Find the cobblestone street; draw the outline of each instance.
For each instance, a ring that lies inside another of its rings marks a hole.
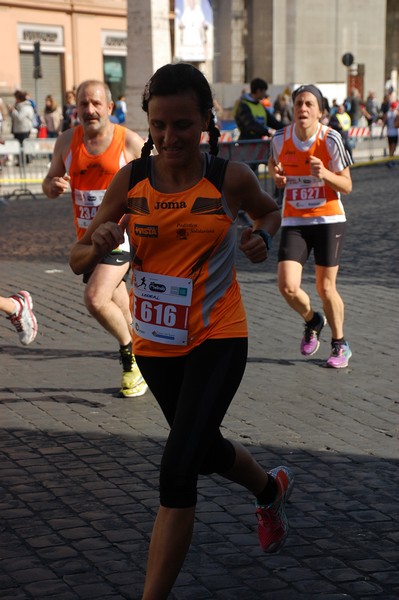
[[[348,370],[323,369],[329,351],[329,328],[324,329],[319,352],[308,360],[298,352],[303,325],[278,292],[276,280],[276,242],[267,264],[254,266],[238,255],[237,267],[250,327],[250,352],[245,377],[224,422],[224,434],[247,445],[267,470],[282,463],[293,469],[297,481],[287,510],[291,528],[287,543],[279,555],[264,555],[258,545],[253,500],[242,488],[215,476],[200,479],[198,511],[192,546],[170,599],[177,600],[399,600],[399,443],[398,344],[398,298],[399,278],[398,224],[399,164],[390,169],[383,165],[353,168],[353,194],[343,199],[349,222],[338,282],[345,304],[345,333],[354,354]],[[83,282],[70,271],[66,258],[74,238],[70,198],[51,200],[38,196],[36,200],[23,198],[0,204],[0,271],[2,296],[27,288],[32,294],[40,331],[34,344],[22,348],[8,320],[0,320],[0,600],[139,600],[143,584],[148,543],[158,501],[158,468],[168,428],[150,392],[138,399],[117,398],[120,374],[116,344],[87,313],[82,300]],[[304,281],[318,309],[311,264],[306,267]]]

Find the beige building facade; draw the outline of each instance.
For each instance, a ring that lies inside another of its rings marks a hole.
[[[350,74],[360,73],[364,95],[374,89],[380,102],[388,79],[396,86],[399,50],[397,30],[399,11],[397,0],[211,0],[194,0],[203,7],[206,1],[212,11],[212,59],[197,64],[213,83],[219,101],[226,106],[231,105],[239,92],[254,77],[262,77],[269,82],[272,92],[303,82],[314,82],[324,86],[333,85],[344,91]],[[186,6],[187,0],[40,0],[0,0],[0,96],[8,100],[17,88],[27,89],[42,109],[46,94],[51,93],[61,104],[66,90],[71,89],[87,78],[105,79],[109,84],[115,100],[120,93],[126,92],[129,106],[129,125],[140,129],[144,122],[140,107],[141,94],[145,83],[156,68],[170,61],[176,60],[174,24],[178,6]],[[34,80],[34,43],[40,41],[42,78]],[[350,68],[343,66],[342,58],[345,53],[353,54],[354,62]]]
[[[0,54],[2,58],[0,65],[0,96],[8,98],[17,89],[28,90],[37,103],[40,110],[44,105],[44,99],[47,94],[53,94],[58,102],[62,104],[65,91],[74,88],[84,79],[93,78],[109,81],[114,97],[125,90],[127,47],[127,0],[42,0],[38,2],[34,0],[15,0],[8,2],[0,0]],[[33,76],[34,66],[34,42],[40,42],[40,50],[41,68],[43,77],[35,80]]]
[[[244,82],[248,82],[255,77],[262,77],[276,88],[291,87],[297,83],[310,82],[323,84],[326,89],[336,83],[336,89],[346,89],[350,73],[361,73],[363,93],[366,97],[369,90],[375,90],[381,101],[386,80],[390,77],[390,70],[399,67],[395,62],[399,48],[399,37],[396,29],[392,27],[393,22],[398,23],[399,2],[393,0],[358,0],[217,0],[213,3],[215,7],[215,52],[214,81],[234,83],[236,89]],[[351,70],[344,66],[341,59],[347,52],[355,57]]]
[[[382,101],[387,80],[393,79],[395,87],[395,73],[398,68],[399,40],[395,26],[398,22],[398,0],[212,0],[214,38],[213,43],[214,52],[212,64],[205,62],[197,64],[213,84],[219,101],[225,106],[231,106],[243,87],[254,77],[263,77],[270,84],[272,95],[303,82],[317,83],[330,100],[335,97],[341,102],[355,82],[364,98],[372,90],[376,92],[378,100]],[[156,28],[152,27],[152,41],[164,52],[163,61],[178,60],[173,41],[173,19],[176,0],[128,0],[129,32],[128,85],[136,86],[138,81],[144,82],[146,77],[137,76],[144,70],[148,75],[159,65],[157,61],[149,62],[139,47],[146,48],[150,34],[145,28],[157,16]],[[349,68],[342,63],[344,54],[353,55],[353,63]],[[147,14],[147,25],[139,17],[143,12]],[[166,41],[170,29],[170,44]],[[199,6],[204,0],[196,0]],[[129,52],[133,46],[136,52]]]

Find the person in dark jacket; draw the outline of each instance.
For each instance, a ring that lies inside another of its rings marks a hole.
[[[283,124],[274,117],[273,114],[262,105],[261,100],[265,98],[268,85],[266,81],[260,78],[254,78],[250,84],[250,92],[242,96],[235,115],[235,120],[240,131],[240,135],[239,139],[245,140],[252,139],[260,139],[265,136],[271,136],[271,129],[275,130],[283,128]]]
[[[247,140],[260,139],[266,136],[271,137],[272,133],[271,129],[275,130],[283,128],[284,124],[276,119],[271,112],[266,109],[260,101],[265,98],[268,85],[266,81],[260,78],[254,78],[250,84],[250,93],[243,94],[238,105],[235,115],[235,120],[240,133],[239,140]],[[257,163],[250,163],[249,165],[256,174],[259,167]]]
[[[349,135],[349,131],[351,126],[351,119],[349,115],[345,110],[344,104],[340,104],[338,108],[337,112],[330,117],[329,124],[330,127],[336,130],[340,133],[343,140],[345,149],[346,149],[350,156],[353,163],[352,148]]]
[[[76,96],[74,90],[66,91],[65,97],[66,101],[63,107],[63,118],[62,131],[65,131],[75,126],[78,122],[77,110],[76,101]]]

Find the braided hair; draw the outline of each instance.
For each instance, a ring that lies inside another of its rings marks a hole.
[[[148,115],[148,108],[149,102],[153,96],[166,96],[173,95],[190,90],[194,91],[196,95],[200,112],[205,116],[210,115],[208,130],[210,153],[216,156],[219,150],[218,143],[220,132],[216,126],[212,92],[208,82],[204,75],[195,67],[187,63],[178,63],[174,64],[167,64],[157,70],[146,85],[142,97],[142,108]],[[150,132],[149,136],[142,149],[141,157],[148,157],[154,145]]]

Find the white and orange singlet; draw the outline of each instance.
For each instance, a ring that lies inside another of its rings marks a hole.
[[[314,137],[304,143],[295,136],[295,126],[291,125],[276,133],[272,141],[273,157],[276,163],[281,163],[287,181],[284,192],[282,215],[282,226],[291,226],[344,222],[346,218],[339,192],[335,191],[321,179],[311,175],[309,157],[314,156],[320,159],[327,169],[338,173],[351,164],[350,159],[343,145],[342,139],[339,133],[326,126],[319,124],[318,129]]]

